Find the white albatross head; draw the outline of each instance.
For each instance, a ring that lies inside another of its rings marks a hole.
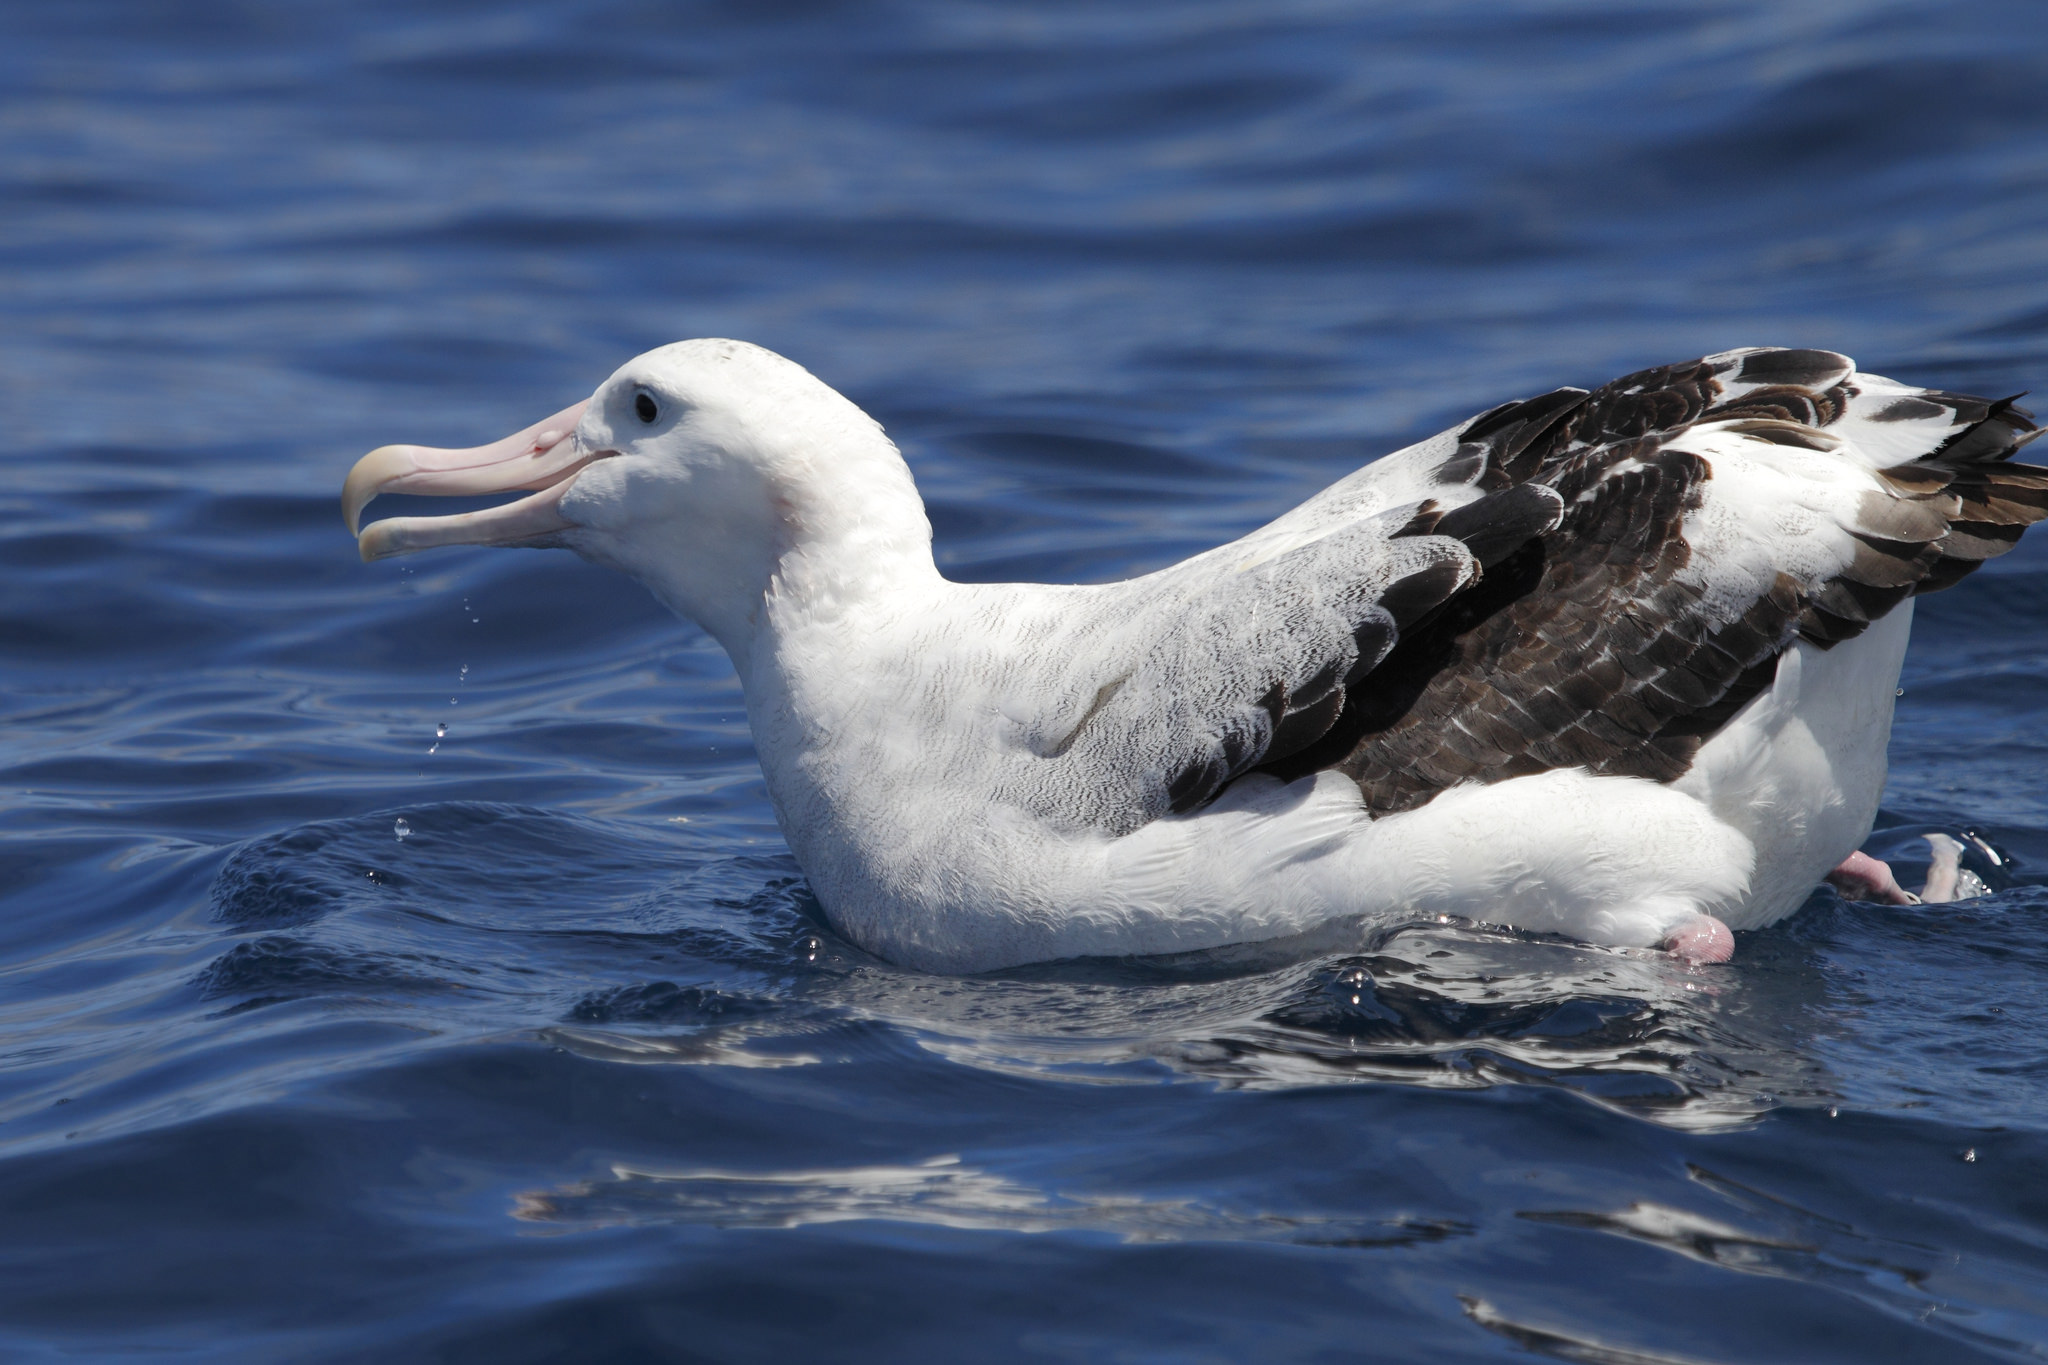
[[[801,366],[749,342],[709,339],[675,342],[630,360],[584,401],[494,444],[459,451],[395,444],[371,451],[350,470],[343,492],[343,513],[366,561],[447,545],[560,546],[639,578],[672,608],[706,626],[737,660],[753,634],[765,596],[795,594],[820,609],[900,573],[932,574],[930,527],[906,465],[876,422]],[[528,496],[498,507],[447,516],[390,518],[360,529],[361,512],[378,493],[474,495],[532,489]]]

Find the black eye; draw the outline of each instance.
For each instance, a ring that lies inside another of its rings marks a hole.
[[[636,397],[634,405],[637,414],[643,423],[651,424],[656,421],[659,411],[655,400],[645,392],[641,392]]]

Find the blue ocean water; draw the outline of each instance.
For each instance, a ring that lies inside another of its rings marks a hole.
[[[301,1360],[1976,1361],[2048,1355],[2048,539],[1920,606],[1876,849],[1925,863],[1923,832],[1976,830],[2007,855],[1987,899],[1911,910],[1813,901],[1711,970],[1462,925],[1419,925],[1308,963],[1229,953],[940,978],[890,968],[830,932],[775,830],[725,659],[636,586],[560,554],[451,551],[364,567],[336,511],[342,473],[376,443],[488,441],[576,400],[632,353],[685,335],[743,336],[793,356],[884,420],[917,471],[953,576],[1091,581],[1154,568],[1251,528],[1366,460],[1504,399],[1746,343],[1831,346],[1897,378],[1996,395],[2048,384],[2048,28],[2032,0],[1080,3],[215,3],[76,0],[0,13],[0,1356]]]

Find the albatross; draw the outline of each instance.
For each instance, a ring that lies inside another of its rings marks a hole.
[[[1734,934],[1787,916],[1825,879],[1855,898],[1910,901],[1885,865],[1858,851],[1875,818],[1913,597],[1954,584],[2048,513],[2048,470],[2010,461],[2038,428],[2014,402],[1909,387],[1819,349],[1744,348],[1503,404],[1359,469],[1266,526],[1176,565],[1126,581],[1087,585],[951,583],[935,567],[929,521],[907,465],[877,421],[794,362],[743,341],[678,341],[630,360],[585,400],[497,443],[460,451],[391,444],[362,457],[345,480],[344,515],[366,561],[446,545],[557,546],[626,573],[715,638],[732,660],[779,825],[832,925],[859,946],[907,967],[961,973],[1077,956],[1162,954],[1450,916],[1715,963],[1733,954]],[[359,522],[378,493],[473,495],[510,490],[528,495],[479,512]]]

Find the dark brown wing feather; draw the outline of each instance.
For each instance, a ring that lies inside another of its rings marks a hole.
[[[1849,361],[1828,351],[1774,350],[1663,367],[1624,377],[1590,394],[1568,389],[1492,410],[1468,424],[1442,478],[1487,490],[1489,496],[1447,514],[1426,503],[1404,532],[1457,535],[1487,568],[1483,578],[1408,627],[1377,667],[1346,684],[1341,708],[1320,699],[1329,724],[1288,756],[1273,753],[1259,769],[1288,778],[1331,767],[1355,778],[1375,815],[1413,809],[1462,781],[1490,782],[1562,767],[1670,781],[1687,770],[1701,744],[1772,680],[1779,655],[1799,637],[1827,647],[1857,634],[1908,595],[1950,585],[2048,513],[2048,470],[2004,463],[2037,428],[2012,402],[1933,392],[1905,401],[1925,405],[1897,419],[1950,413],[1955,432],[1924,457],[1881,472],[1900,497],[1870,497],[1855,528],[1859,553],[1844,574],[1810,592],[1784,573],[1732,623],[1702,611],[1698,589],[1679,579],[1691,553],[1680,529],[1712,475],[1704,459],[1666,444],[1696,421],[1737,421],[1754,438],[1821,449],[1856,395]],[[1564,518],[1539,535],[1517,539],[1495,515],[1528,484],[1562,496]]]

